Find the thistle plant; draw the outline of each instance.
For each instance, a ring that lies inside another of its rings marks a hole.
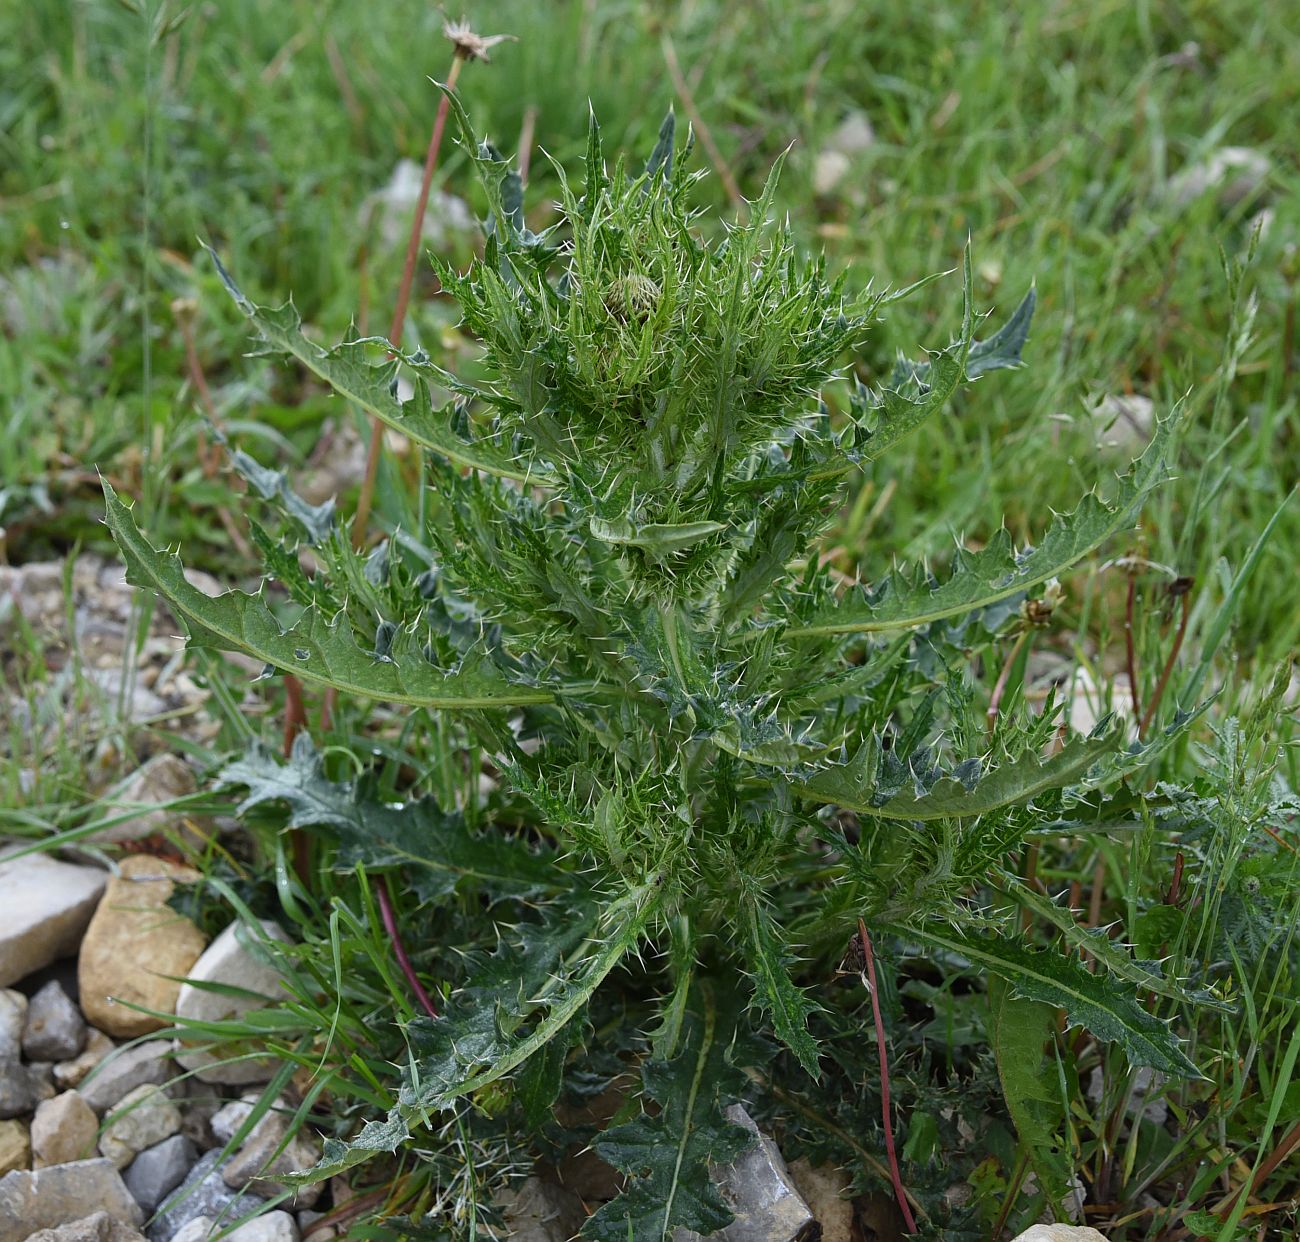
[[[647,1108],[601,1136],[596,1148],[628,1178],[625,1192],[588,1221],[591,1238],[668,1238],[678,1226],[709,1233],[731,1218],[706,1166],[749,1141],[722,1111],[745,1093],[754,1037],[776,1039],[809,1076],[820,1073],[818,981],[831,977],[860,925],[893,944],[948,955],[1002,981],[998,1009],[1037,1021],[1040,1047],[1053,1011],[1165,1074],[1196,1075],[1175,1038],[1142,1001],[1183,987],[1106,937],[1081,930],[1070,912],[1020,878],[1019,853],[1039,836],[1095,831],[1129,795],[1116,784],[1178,728],[1129,745],[1109,721],[1086,736],[1065,736],[1056,712],[1003,714],[990,735],[974,700],[965,636],[1032,624],[1034,592],[1127,525],[1161,476],[1173,419],[1123,478],[1048,525],[1036,547],[1015,548],[1005,531],[977,553],[958,548],[947,576],[897,569],[843,590],[818,553],[847,479],[941,412],[959,386],[1020,363],[1035,303],[1032,291],[999,330],[980,336],[967,258],[959,337],[872,387],[843,373],[884,308],[911,291],[850,293],[819,261],[802,259],[775,213],[780,160],[744,218],[711,235],[690,204],[695,178],[669,116],[644,167],[607,166],[593,118],[580,185],[558,168],[558,220],[542,234],[528,229],[519,180],[491,147],[477,142],[458,98],[449,103],[489,202],[483,256],[464,274],[433,260],[483,355],[472,382],[388,340],[357,340],[325,350],[304,337],[294,307],[259,308],[221,274],[267,350],[292,356],[350,402],[420,445],[425,461],[415,523],[369,553],[357,552],[332,506],[307,507],[276,473],[235,455],[256,493],[285,516],[281,533],[251,526],[277,590],[208,597],[188,584],[178,557],[155,549],[107,485],[108,519],[134,582],[164,594],[197,643],[243,651],[306,682],[423,711],[453,713],[528,811],[526,828],[472,830],[457,809],[419,801],[400,813],[328,780],[305,737],[287,766],[256,750],[225,773],[256,802],[287,801],[293,823],[333,830],[333,864],[395,875],[424,902],[475,892],[498,902],[499,944],[442,991],[438,1016],[409,1024],[410,1064],[389,1116],[328,1148],[317,1177],[396,1149],[445,1110],[509,1098],[544,1116],[595,990],[622,964],[660,990],[641,1077]],[[1025,909],[1064,940],[1064,951],[1036,947],[1020,930]],[[1034,1156],[1045,1186],[1066,1180],[1046,1152]],[[296,543],[311,544],[320,573],[302,571]],[[397,376],[410,380],[415,395],[399,402]]]

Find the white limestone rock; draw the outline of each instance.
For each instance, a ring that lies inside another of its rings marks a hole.
[[[0,924],[0,987],[6,987],[76,950],[107,883],[107,873],[96,867],[68,864],[39,853],[0,861],[0,909],[5,912]]]
[[[258,934],[238,923],[231,924],[213,940],[189,972],[189,981],[181,986],[176,1005],[177,1022],[211,1023],[236,1018],[253,1008],[275,1002],[289,994],[279,974],[252,954],[247,945]],[[205,1083],[240,1085],[269,1081],[279,1064],[273,1057],[250,1057],[222,1064],[223,1056],[232,1055],[232,1050],[209,1046],[187,1048],[183,1044],[175,1060]],[[214,983],[241,988],[264,999],[234,997],[202,989],[197,983]],[[289,937],[273,922],[261,921],[261,935],[289,944]]]

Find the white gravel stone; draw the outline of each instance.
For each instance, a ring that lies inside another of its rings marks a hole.
[[[79,1220],[52,1228],[41,1230],[31,1235],[27,1242],[143,1242],[143,1236],[134,1228],[110,1217],[107,1212],[100,1211]]]
[[[217,983],[241,988],[264,999],[239,998],[204,990],[188,982],[182,986],[176,1004],[177,1021],[212,1022],[227,1020],[288,995],[283,982],[276,971],[253,956],[245,944],[257,933],[237,923],[229,926],[214,939],[188,973],[193,982]],[[181,1049],[176,1059],[185,1069],[194,1071],[201,1081],[230,1085],[240,1085],[269,1081],[278,1066],[278,1061],[269,1057],[244,1059],[221,1065],[220,1048]],[[261,926],[264,936],[288,943],[290,939],[274,922],[262,921]]]
[[[296,1222],[290,1213],[283,1211],[272,1211],[242,1225],[226,1235],[227,1242],[299,1242],[299,1232]]]
[[[175,1188],[181,1184],[197,1160],[197,1149],[187,1137],[177,1134],[141,1152],[124,1172],[124,1181],[135,1199],[147,1213],[152,1213]]]
[[[790,1177],[783,1158],[773,1142],[760,1131],[741,1105],[732,1105],[725,1112],[729,1120],[750,1130],[757,1138],[757,1143],[731,1164],[713,1170],[713,1177],[735,1215],[731,1224],[709,1236],[717,1242],[791,1242],[814,1218]],[[701,1236],[689,1230],[677,1230],[674,1242],[700,1242]]]
[[[80,1086],[80,1093],[96,1112],[102,1115],[119,1102],[130,1092],[143,1085],[163,1084],[176,1072],[169,1056],[169,1045],[161,1041],[149,1041],[124,1050],[110,1059],[105,1059]]]
[[[73,1059],[83,1050],[87,1036],[87,1026],[79,1010],[56,980],[50,980],[30,999],[22,1039],[23,1054],[28,1060],[59,1062]]]
[[[277,1195],[285,1188],[275,1178],[284,1174],[309,1169],[319,1161],[323,1150],[318,1138],[305,1127],[300,1128],[277,1155],[289,1129],[292,1111],[286,1100],[279,1098],[256,1122],[239,1148],[222,1169],[223,1180],[234,1190],[247,1190],[266,1197]],[[251,1112],[253,1105],[247,1098],[229,1106],[213,1119],[213,1131],[228,1141]],[[324,1185],[320,1183],[298,1187],[292,1206],[311,1209],[319,1198]]]
[[[1230,209],[1257,191],[1269,176],[1272,166],[1267,155],[1253,148],[1230,146],[1213,151],[1201,161],[1183,169],[1168,182],[1167,195],[1178,207],[1187,206],[1208,192],[1215,191],[1220,206]]]
[[[121,813],[134,812],[129,818],[93,833],[87,840],[99,843],[113,843],[138,839],[156,834],[174,834],[191,841],[201,840],[202,832],[188,830],[183,816],[163,805],[195,793],[196,783],[193,772],[183,759],[169,752],[163,752],[152,758],[128,777],[106,800]]]
[[[188,1222],[170,1236],[170,1242],[207,1242],[209,1235],[215,1231],[213,1218],[205,1216],[200,1216]]]
[[[21,1050],[21,1041],[28,1008],[28,1000],[24,994],[14,989],[2,988],[0,992],[0,1061],[19,1057]]]
[[[143,1222],[143,1213],[127,1190],[117,1169],[105,1158],[58,1165],[34,1171],[14,1171],[0,1178],[0,1242],[22,1242],[39,1229],[54,1228],[102,1210],[113,1219],[137,1227]]]
[[[136,1088],[121,1099],[113,1110],[113,1117],[104,1128],[99,1141],[100,1152],[120,1169],[126,1167],[139,1153],[178,1132],[182,1121],[179,1109],[158,1085],[146,1084]]]
[[[1141,394],[1105,394],[1093,406],[1092,413],[1097,432],[1099,449],[1117,456],[1138,457],[1153,438],[1155,424],[1155,409],[1153,400]]]
[[[75,951],[105,887],[108,873],[96,867],[67,864],[42,854],[0,861],[0,909],[5,912],[0,924],[0,987],[5,987]]]
[[[1090,1227],[1056,1223],[1058,1224],[1037,1224],[1016,1237],[1012,1242],[1107,1242],[1105,1236],[1095,1229]]]

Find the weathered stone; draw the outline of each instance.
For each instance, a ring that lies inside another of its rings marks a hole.
[[[117,1169],[105,1158],[48,1167],[40,1170],[11,1172],[0,1179],[0,1242],[22,1242],[37,1230],[57,1227],[101,1211],[118,1221],[137,1227],[142,1223],[143,1213],[127,1190]]]
[[[286,1100],[278,1099],[255,1123],[242,1144],[222,1170],[223,1181],[234,1190],[248,1190],[267,1198],[279,1194],[285,1187],[275,1179],[283,1174],[305,1170],[316,1164],[321,1156],[321,1144],[314,1134],[302,1127],[285,1145],[283,1151],[276,1153],[288,1134],[292,1115]],[[231,1112],[231,1105],[212,1120],[214,1132],[220,1137],[228,1124],[225,1142],[229,1140],[248,1115],[248,1111],[226,1118],[221,1116]],[[317,1183],[298,1188],[293,1206],[311,1208],[319,1198],[323,1186]],[[250,1112],[253,1105],[245,1099],[237,1104],[247,1104]]]
[[[223,1181],[218,1168],[219,1151],[214,1150],[205,1154],[189,1173],[183,1183],[166,1198],[160,1212],[151,1223],[147,1231],[150,1242],[170,1242],[182,1227],[199,1218],[207,1218],[211,1222],[221,1221],[223,1227],[260,1205],[262,1201],[254,1196],[234,1193]]]
[[[259,1098],[259,1094],[251,1093],[225,1104],[212,1115],[210,1122],[212,1133],[221,1144],[227,1144],[252,1112]]]
[[[325,1219],[327,1213],[306,1209],[297,1213],[298,1226],[303,1242],[331,1242],[339,1236],[339,1227],[331,1225],[317,1225],[319,1221]]]
[[[1037,1224],[1016,1237],[1012,1242],[1107,1242],[1106,1237],[1094,1228],[1056,1223],[1058,1224]]]
[[[1226,209],[1237,205],[1260,189],[1271,173],[1272,165],[1268,156],[1253,148],[1230,146],[1212,151],[1204,160],[1183,169],[1167,183],[1167,196],[1178,207],[1186,206],[1211,190],[1215,191],[1218,204]]]
[[[143,1235],[130,1226],[114,1219],[105,1212],[101,1211],[77,1221],[53,1228],[41,1230],[31,1235],[27,1242],[144,1242]]]
[[[299,1231],[293,1216],[286,1211],[279,1210],[266,1213],[232,1230],[227,1236],[227,1242],[299,1242]]]
[[[27,996],[17,990],[4,988],[0,990],[0,1061],[19,1058],[21,1051],[22,1033],[25,1025],[28,1006]]]
[[[169,1045],[160,1041],[149,1041],[123,1050],[105,1058],[79,1087],[80,1094],[100,1116],[139,1086],[165,1083],[175,1073],[169,1054]]]
[[[49,1063],[26,1065],[15,1058],[0,1061],[0,1119],[8,1119],[32,1112],[40,1102],[54,1095]]]
[[[31,1159],[30,1138],[27,1126],[19,1120],[9,1119],[0,1122],[0,1177],[14,1170],[23,1170],[29,1167]]]
[[[99,843],[113,843],[140,839],[158,834],[201,845],[205,837],[202,826],[190,818],[171,809],[167,804],[192,795],[197,789],[192,769],[180,757],[169,752],[162,752],[148,761],[107,797],[108,803],[124,814],[131,812],[130,818],[100,830],[86,839]]]
[[[214,1221],[206,1216],[200,1216],[190,1221],[171,1236],[170,1242],[207,1242],[209,1236],[219,1231]]]
[[[116,1045],[107,1035],[93,1027],[88,1027],[85,1044],[81,1053],[73,1059],[54,1064],[53,1075],[56,1086],[65,1090],[79,1086],[96,1066],[112,1052]]]
[[[175,1006],[177,1020],[209,1023],[229,1020],[288,995],[282,979],[275,969],[256,958],[246,945],[258,934],[236,922],[220,933],[189,972],[190,981],[182,986]],[[237,1085],[269,1081],[280,1062],[270,1057],[252,1057],[220,1063],[247,1050],[230,1044],[182,1049],[176,1060],[204,1082]],[[195,983],[214,983],[238,987],[265,999],[235,997],[199,988]],[[287,943],[289,938],[275,923],[263,920],[260,935]]]
[[[518,1185],[507,1188],[497,1200],[504,1214],[509,1237],[515,1242],[566,1242],[577,1234],[586,1217],[581,1201],[571,1191],[531,1175]]]
[[[135,1088],[120,1100],[100,1137],[99,1146],[101,1154],[110,1159],[119,1169],[124,1168],[141,1152],[178,1132],[181,1126],[181,1114],[176,1105],[158,1085],[148,1084]]]
[[[59,1062],[73,1059],[83,1050],[87,1036],[87,1026],[80,1012],[57,981],[51,979],[30,999],[22,1040],[23,1053],[29,1060]]]
[[[851,1192],[852,1178],[842,1170],[833,1166],[814,1166],[805,1158],[801,1158],[789,1165],[789,1174],[821,1229],[821,1242],[852,1242],[854,1211]]]
[[[1155,419],[1154,402],[1146,396],[1135,393],[1104,395],[1093,408],[1092,414],[1097,431],[1097,445],[1100,450],[1114,453],[1125,458],[1139,456],[1154,435]]]
[[[76,1091],[72,1090],[42,1102],[37,1109],[30,1128],[34,1167],[38,1168],[93,1158],[98,1154],[95,1149],[99,1123],[95,1113]]]
[[[5,912],[0,924],[0,987],[5,987],[66,955],[75,952],[108,880],[107,873],[96,867],[68,864],[39,853],[0,862],[0,909]]]
[[[193,1143],[183,1135],[177,1134],[141,1152],[124,1172],[124,1180],[132,1195],[146,1212],[151,1214],[183,1180],[196,1161],[198,1153]]]
[[[731,1224],[709,1236],[717,1242],[791,1242],[814,1217],[791,1180],[783,1158],[771,1140],[762,1134],[742,1106],[734,1104],[725,1111],[729,1121],[749,1129],[758,1141],[733,1163],[713,1169],[714,1180],[735,1216]],[[674,1242],[699,1242],[701,1236],[689,1230],[677,1230]]]
[[[130,1004],[171,1015],[181,986],[174,979],[185,976],[203,951],[204,937],[194,924],[166,907],[176,882],[193,882],[199,873],[157,858],[139,854],[122,861],[119,874],[113,878],[85,934],[78,963],[82,1010],[90,1021],[112,1036],[133,1037],[162,1028],[168,1020],[126,1007]]]

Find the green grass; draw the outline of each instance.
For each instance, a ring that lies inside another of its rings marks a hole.
[[[1206,727],[1163,759],[1161,776],[1199,782],[1182,834],[1194,911],[1166,938],[1172,969],[1204,961],[1241,981],[1232,1015],[1179,1014],[1214,1088],[1170,1097],[1187,1121],[1169,1150],[1135,1127],[1116,1144],[1132,1078],[1107,1061],[1095,1112],[1075,1116],[1077,1165],[1126,1205],[1177,1173],[1187,1211],[1225,1199],[1220,1173],[1236,1156],[1256,1165],[1300,1114],[1294,1063],[1295,812],[1276,793],[1300,785],[1291,697],[1261,695],[1300,644],[1300,596],[1292,563],[1300,540],[1300,432],[1294,327],[1300,232],[1300,43],[1286,6],[1223,2],[889,6],[844,2],[688,3],[670,14],[640,0],[501,0],[470,17],[519,38],[465,71],[460,86],[477,127],[512,151],[529,109],[537,110],[530,201],[540,226],[555,185],[542,149],[567,162],[582,149],[590,99],[611,149],[648,152],[665,107],[696,108],[743,193],[755,195],[774,155],[795,143],[780,194],[802,239],[861,282],[902,285],[956,264],[970,235],[980,304],[1005,316],[1035,280],[1040,300],[1024,372],[992,378],[856,483],[846,510],[841,563],[874,579],[885,567],[876,548],[943,561],[955,538],[985,541],[1003,518],[1022,541],[1125,463],[1098,446],[1097,397],[1132,392],[1192,411],[1173,479],[1146,508],[1139,536],[1117,539],[1069,582],[1047,645],[1114,675],[1123,668],[1127,555],[1192,579],[1186,640],[1163,707],[1219,691]],[[173,300],[196,299],[198,350],[222,420],[251,452],[295,468],[310,454],[325,419],[348,415],[282,364],[244,358],[247,331],[196,242],[209,239],[255,301],[292,297],[322,340],[341,339],[359,314],[373,333],[387,325],[402,258],[365,227],[363,205],[401,157],[420,158],[449,55],[430,5],[326,6],[226,0],[194,8],[177,30],[151,42],[144,18],[119,6],[54,3],[0,7],[0,549],[15,564],[106,540],[95,470],[144,501],[152,535],[186,544],[187,558],[229,578],[250,572],[220,519],[231,486],[196,467],[197,407]],[[259,892],[257,910],[300,911],[296,1016],[279,1033],[293,1062],[316,1065],[323,1052],[302,1034],[323,1026],[351,1058],[330,1082],[342,1122],[381,1110],[399,1045],[376,1028],[404,989],[386,955],[366,882],[334,877],[316,894],[293,892],[271,831],[261,843],[280,890]],[[1106,912],[1132,930],[1169,886],[1177,852],[1167,824],[1149,823],[1131,835],[1080,844],[1043,860],[1052,892],[1103,880]],[[0,794],[24,811],[5,830],[72,832],[106,814],[78,794],[79,741],[62,733],[51,757],[14,734]],[[959,315],[956,277],[898,305],[855,364],[866,380],[885,375],[896,351],[945,344]],[[359,732],[451,802],[469,804],[450,726],[436,755],[411,752],[393,717],[347,712],[336,732],[347,743]],[[1168,179],[1225,145],[1255,148],[1272,161],[1262,185],[1235,204],[1212,192],[1181,205],[1166,190]],[[1133,591],[1142,702],[1149,703],[1179,622],[1164,570],[1143,568]],[[876,136],[832,192],[814,192],[815,157],[851,110],[866,112]],[[406,335],[438,356],[473,356],[424,270]],[[39,640],[24,634],[5,667],[23,690],[42,682]],[[239,738],[237,682],[211,665],[211,682],[225,705],[224,745]],[[465,1199],[452,1159],[410,1193]],[[474,199],[464,157],[447,147],[440,184]],[[1285,1162],[1260,1191],[1265,1202],[1296,1194]],[[447,932],[446,915],[412,914],[423,943]],[[1157,1237],[1158,1220],[1138,1216],[1111,1237]],[[676,97],[664,56],[679,60],[694,103]],[[52,763],[32,794],[23,795],[15,771]],[[980,675],[988,693],[1007,653],[990,649]],[[701,197],[725,202],[722,178],[713,175]],[[1272,219],[1252,248],[1256,220],[1266,208]]]

